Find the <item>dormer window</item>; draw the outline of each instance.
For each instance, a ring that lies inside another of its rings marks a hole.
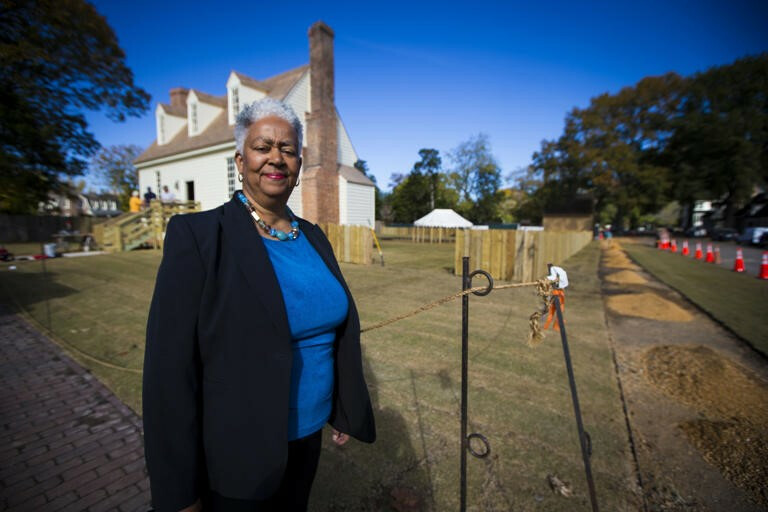
[[[190,113],[192,132],[197,134],[198,130],[198,121],[197,104],[193,102],[190,106]]]
[[[165,116],[160,114],[159,119],[159,143],[163,145],[166,141],[165,130]]]
[[[238,115],[240,106],[239,97],[239,88],[235,87],[231,89],[231,99],[232,117],[234,118]]]

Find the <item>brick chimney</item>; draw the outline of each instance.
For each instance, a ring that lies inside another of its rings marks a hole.
[[[185,88],[178,87],[170,90],[170,96],[171,106],[186,109],[186,103],[189,90]]]
[[[318,21],[309,28],[310,58],[311,110],[306,116],[306,134],[307,146],[304,161],[304,167],[301,179],[303,217],[312,222],[339,224],[340,220],[337,164],[338,146],[337,124],[334,93],[334,59],[333,46],[334,32],[324,22]]]

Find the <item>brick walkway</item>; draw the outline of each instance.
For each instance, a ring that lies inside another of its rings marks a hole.
[[[122,512],[145,511],[149,509],[149,493],[144,462],[140,419],[93,376],[62,352],[60,348],[17,316],[0,305],[0,511],[117,511]]]

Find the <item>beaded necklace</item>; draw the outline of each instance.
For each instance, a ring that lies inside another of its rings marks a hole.
[[[236,194],[237,199],[245,206],[254,220],[265,232],[281,241],[289,241],[296,240],[299,235],[299,224],[290,208],[286,206],[286,210],[291,220],[291,231],[287,233],[273,228],[265,223],[259,216],[250,200],[246,197],[242,191],[238,191]]]

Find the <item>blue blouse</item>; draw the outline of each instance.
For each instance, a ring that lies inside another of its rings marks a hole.
[[[283,296],[292,339],[293,358],[289,407],[288,440],[301,439],[321,429],[330,417],[334,380],[334,362],[333,353],[336,329],[346,319],[349,305],[346,292],[303,233],[294,241],[280,241],[263,238],[268,253],[276,274]]]

